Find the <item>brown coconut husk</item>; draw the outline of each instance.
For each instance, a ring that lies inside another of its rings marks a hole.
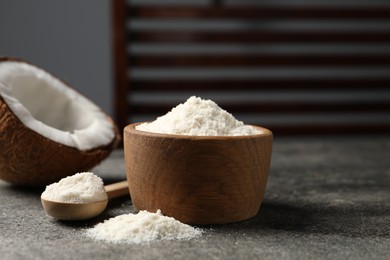
[[[106,158],[118,144],[121,138],[118,129],[109,116],[107,115],[107,120],[111,122],[115,135],[112,141],[107,145],[84,151],[73,148],[51,140],[45,137],[24,125],[8,106],[4,100],[0,95],[0,178],[15,185],[29,187],[34,187],[43,186],[58,181],[62,178],[72,175],[78,172],[88,171]],[[17,59],[7,58],[0,58],[0,62],[7,61],[25,62]]]

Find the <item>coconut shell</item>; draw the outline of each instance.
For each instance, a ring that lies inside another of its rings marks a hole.
[[[78,172],[88,171],[107,157],[117,145],[120,139],[119,131],[108,115],[107,118],[112,124],[115,136],[110,144],[89,150],[84,151],[55,142],[26,127],[8,106],[4,100],[0,95],[0,178],[3,180],[19,186],[32,187],[37,187],[47,185],[58,181],[63,178],[74,174]],[[0,62],[7,60],[16,60],[0,58]]]
[[[27,127],[19,120],[9,108],[2,98],[0,97],[0,178],[6,181],[19,186],[43,186],[57,181],[67,176],[72,175],[78,172],[88,171],[108,156],[118,143],[119,137],[117,128],[113,125],[116,135],[112,142],[106,146],[84,151],[55,142],[41,135]]]

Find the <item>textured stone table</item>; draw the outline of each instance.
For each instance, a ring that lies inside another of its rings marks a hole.
[[[114,245],[91,240],[85,236],[85,229],[110,217],[125,213],[134,212],[130,199],[124,198],[112,202],[107,210],[99,218],[82,222],[58,222],[45,215],[40,203],[40,194],[43,190],[27,190],[13,187],[0,181],[0,259],[390,259],[390,137],[360,137],[312,138],[275,138],[274,149],[269,180],[264,201],[259,214],[251,220],[235,224],[207,227],[202,237],[188,241],[164,241],[143,245]],[[99,175],[108,183],[126,178],[122,151],[117,151],[93,171]]]

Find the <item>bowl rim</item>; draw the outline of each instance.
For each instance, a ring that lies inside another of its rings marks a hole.
[[[247,139],[252,139],[268,137],[272,137],[273,135],[272,131],[264,127],[254,125],[246,124],[256,128],[264,132],[252,135],[227,136],[203,136],[185,135],[171,134],[151,132],[139,130],[135,129],[136,126],[143,123],[148,123],[146,122],[138,122],[136,123],[132,123],[127,125],[123,130],[124,135],[129,134],[134,134],[151,137],[168,138],[177,139],[200,140],[223,140],[230,139],[228,140]]]

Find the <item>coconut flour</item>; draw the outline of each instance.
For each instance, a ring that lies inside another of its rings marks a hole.
[[[101,178],[97,176],[90,172],[83,172],[61,179],[60,181],[47,186],[45,190],[41,196],[44,199],[52,201],[74,203],[90,203],[100,201],[107,199],[107,195],[105,191],[103,182]]]
[[[158,240],[190,239],[199,236],[202,232],[201,230],[180,222],[171,217],[163,216],[159,209],[155,214],[147,211],[141,211],[137,214],[125,214],[114,217],[103,222],[86,231],[88,236],[94,239],[114,243],[122,243],[135,244],[146,243]]]
[[[197,136],[234,136],[253,135],[262,133],[262,131],[244,123],[234,118],[234,116],[221,108],[214,102],[210,100],[204,100],[198,97],[191,96],[186,102],[175,107],[165,115],[158,118],[154,121],[150,123],[145,123],[135,126],[137,130],[160,133]]]

